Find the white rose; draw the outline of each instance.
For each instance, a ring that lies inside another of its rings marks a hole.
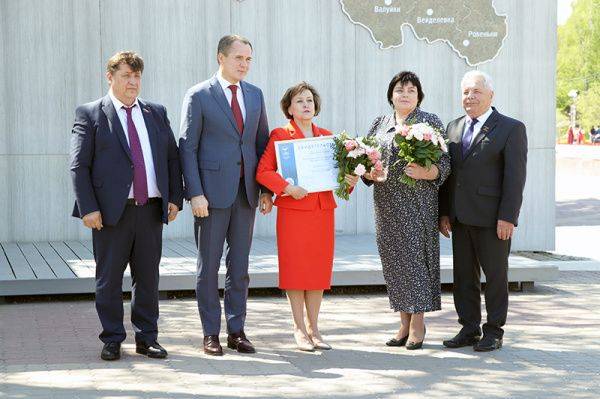
[[[366,173],[366,169],[364,165],[360,164],[358,165],[357,165],[353,172],[354,174],[358,176],[362,176]]]
[[[423,130],[421,129],[415,129],[415,132],[414,130],[413,135],[417,140],[422,141],[424,137],[423,134]]]

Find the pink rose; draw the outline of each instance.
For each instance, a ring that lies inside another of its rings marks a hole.
[[[410,130],[410,127],[406,125],[403,125],[400,131],[400,134],[404,137],[406,137],[408,134]]]
[[[351,151],[357,147],[357,143],[353,140],[345,140],[344,143],[345,147],[347,151]]]
[[[432,135],[431,133],[427,132],[423,134],[423,139],[426,141],[431,141]]]
[[[366,151],[368,157],[371,162],[375,162],[381,158],[381,154],[380,153],[377,149],[371,148]]]
[[[374,169],[377,171],[383,171],[383,163],[379,160],[377,161],[376,161],[374,165]]]

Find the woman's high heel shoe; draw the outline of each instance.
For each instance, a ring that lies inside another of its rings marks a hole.
[[[322,340],[313,336],[309,336],[310,340],[311,339],[315,349],[324,350],[330,350],[332,349],[331,345],[330,345]]]
[[[294,332],[294,336],[297,346],[297,347],[300,351],[313,352],[315,351],[315,347],[308,337],[303,333],[301,332]]]
[[[386,344],[388,346],[400,347],[406,345],[408,339],[408,335],[405,336],[405,337],[398,339],[395,338],[395,337],[387,341]]]
[[[426,328],[424,326],[424,331],[423,340],[422,340],[419,342],[415,342],[411,341],[407,343],[406,344],[406,349],[409,350],[414,350],[421,349],[423,344],[426,332]]]

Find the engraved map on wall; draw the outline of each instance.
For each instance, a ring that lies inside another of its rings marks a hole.
[[[343,11],[352,22],[367,29],[376,43],[383,49],[401,46],[403,42],[402,26],[408,25],[418,39],[432,43],[440,40],[446,43],[471,66],[487,62],[495,58],[499,52],[507,35],[506,15],[498,15],[493,5],[493,0],[339,0]]]

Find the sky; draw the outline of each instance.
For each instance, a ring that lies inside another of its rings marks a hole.
[[[558,25],[563,25],[566,21],[570,15],[572,10],[571,8],[571,4],[574,0],[558,0],[557,5],[557,18],[558,16],[557,21]]]

